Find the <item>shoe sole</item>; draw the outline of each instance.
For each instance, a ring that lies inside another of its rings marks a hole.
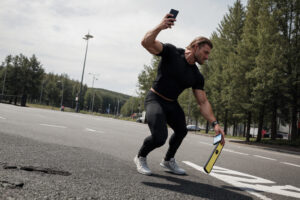
[[[153,174],[151,172],[149,173],[144,172],[139,170],[138,167],[137,167],[137,171],[141,174],[150,176],[151,175]],[[137,162],[137,158],[135,156],[134,161],[134,162],[136,165],[137,166],[138,166]]]
[[[186,173],[185,172],[183,173],[176,172],[172,170],[166,166],[162,163],[160,163],[160,166],[164,168],[177,175],[185,175]]]

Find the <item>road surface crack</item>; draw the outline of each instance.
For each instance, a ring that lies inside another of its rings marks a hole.
[[[48,168],[32,166],[28,166],[12,165],[4,164],[3,167],[3,169],[7,169],[8,170],[13,169],[26,171],[31,172],[38,172],[48,174],[54,175],[69,176],[71,175],[71,173],[67,171],[60,170]]]
[[[24,183],[20,182],[13,182],[15,183],[3,180],[0,180],[0,187],[13,189],[22,188],[24,185]]]

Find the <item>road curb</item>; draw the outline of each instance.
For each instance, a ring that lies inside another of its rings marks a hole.
[[[266,150],[279,152],[292,154],[299,155],[300,155],[300,148],[287,146],[279,145],[262,144],[260,143],[248,142],[241,140],[237,139],[227,138],[226,141],[229,142],[233,143],[238,144],[255,147],[256,148],[264,149]],[[213,137],[213,135],[192,131],[187,132],[189,133],[199,135],[207,137]]]

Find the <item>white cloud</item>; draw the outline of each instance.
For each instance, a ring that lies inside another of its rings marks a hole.
[[[92,86],[92,77],[88,75],[89,72],[100,74],[99,79],[94,86],[131,95],[135,95],[138,74],[142,71],[144,64],[150,64],[151,56],[141,47],[140,42],[145,33],[158,24],[171,7],[180,10],[177,20],[176,26],[171,29],[161,32],[158,39],[164,42],[169,42],[179,46],[184,47],[195,37],[199,35],[210,36],[216,29],[224,14],[228,11],[228,6],[233,6],[234,0],[223,1],[219,0],[189,0],[183,1],[177,0],[153,1],[143,0],[88,0],[84,1],[76,0],[2,0],[0,14],[0,56],[1,62],[9,54],[15,55],[21,53],[27,56],[36,55],[47,72],[53,72],[58,74],[66,73],[73,79],[80,80],[83,64],[86,42],[82,37],[89,31],[95,37],[89,41],[89,47],[85,72],[84,83]],[[242,1],[244,5],[246,0]]]

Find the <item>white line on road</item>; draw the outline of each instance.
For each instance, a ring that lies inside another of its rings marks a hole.
[[[256,157],[269,160],[278,161],[276,159],[265,157],[257,155],[252,155],[255,157]]]
[[[300,168],[300,165],[297,165],[292,163],[284,162],[280,162],[283,164],[289,165],[293,166],[298,167]]]
[[[5,119],[3,120],[7,119],[5,118],[1,116],[0,115],[0,119]]]
[[[87,128],[84,130],[91,132],[104,133],[104,131],[98,131],[93,129]]]
[[[66,128],[68,127],[56,125],[46,124],[39,124],[42,126],[52,127],[57,128]]]
[[[263,200],[272,200],[268,198],[267,197],[255,192],[249,190],[249,188],[244,188],[237,184],[236,183],[234,184],[226,181],[226,179],[223,180],[217,176],[217,173],[211,172],[210,175],[216,178],[228,183],[237,187],[249,193],[258,197]],[[203,167],[197,165],[191,162],[187,161],[181,161],[184,163],[203,173],[207,173],[203,170]],[[215,169],[218,168],[215,165]],[[213,170],[215,171],[217,170],[215,170]]]
[[[198,142],[202,144],[211,146],[213,144],[202,142]]]
[[[250,154],[244,153],[243,153],[235,151],[229,149],[225,149],[222,151],[231,152],[229,153],[234,153],[242,155],[248,155]]]
[[[290,185],[276,185],[276,182],[259,177],[240,172],[216,166],[215,165],[213,171],[209,175],[229,184],[241,189],[253,195],[254,195],[263,200],[267,200],[271,199],[261,193],[269,193],[290,197],[300,198],[300,188],[295,187]],[[203,169],[203,167],[197,165],[191,162],[187,161],[181,161],[184,163],[192,167],[197,170],[206,174]]]
[[[86,131],[92,132],[96,132],[96,130],[88,128],[86,128]]]

